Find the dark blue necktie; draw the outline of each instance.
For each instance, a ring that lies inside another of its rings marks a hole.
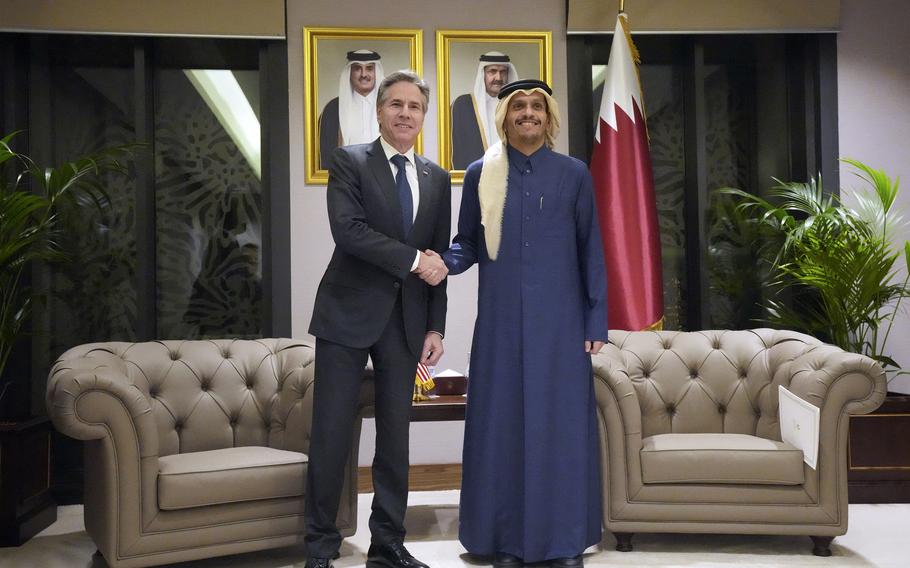
[[[397,167],[396,182],[402,213],[402,220],[405,238],[409,233],[413,223],[413,201],[410,184],[408,182],[406,171],[407,158],[403,155],[399,154],[391,157],[391,162]]]

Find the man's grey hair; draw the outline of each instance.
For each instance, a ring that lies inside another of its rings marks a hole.
[[[414,72],[410,70],[400,70],[387,75],[382,81],[378,90],[377,103],[377,107],[381,107],[385,104],[387,97],[387,89],[397,82],[407,82],[416,85],[423,96],[424,101],[423,106],[423,112],[427,111],[430,93],[430,89],[426,82],[418,75]]]

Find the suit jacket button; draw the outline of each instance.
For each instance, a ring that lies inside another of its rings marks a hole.
[[[397,282],[394,282],[393,286],[396,288],[400,288],[400,283],[396,281]]]

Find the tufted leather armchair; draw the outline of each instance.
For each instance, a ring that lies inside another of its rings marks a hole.
[[[85,442],[85,522],[87,531],[111,567],[149,566],[302,543],[304,498],[312,404],[314,347],[308,343],[286,339],[163,341],[140,343],[100,343],[78,346],[64,353],[52,368],[47,389],[47,409],[57,429]],[[358,418],[353,439],[338,441],[352,447],[338,520],[343,536],[356,532],[356,470],[360,425]],[[363,401],[372,399],[367,381]]]
[[[601,443],[604,525],[617,539],[617,550],[631,550],[631,535],[636,532],[775,534],[807,535],[813,537],[815,555],[828,556],[831,539],[846,532],[848,508],[846,461],[849,415],[869,413],[880,405],[887,391],[882,368],[872,360],[795,332],[758,329],[742,331],[660,332],[610,331],[609,343],[593,359]],[[802,452],[781,440],[778,419],[778,384],[821,409],[817,470],[804,464]]]

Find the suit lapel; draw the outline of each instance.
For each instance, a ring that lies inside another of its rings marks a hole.
[[[368,148],[368,165],[389,208],[391,218],[395,220],[393,224],[396,228],[396,233],[399,237],[404,238],[401,220],[402,213],[396,184],[379,138]]]
[[[417,213],[414,223],[415,227],[422,222],[428,211],[431,205],[431,193],[432,189],[431,185],[430,172],[427,162],[424,158],[415,154],[415,160],[419,189],[419,201]]]

